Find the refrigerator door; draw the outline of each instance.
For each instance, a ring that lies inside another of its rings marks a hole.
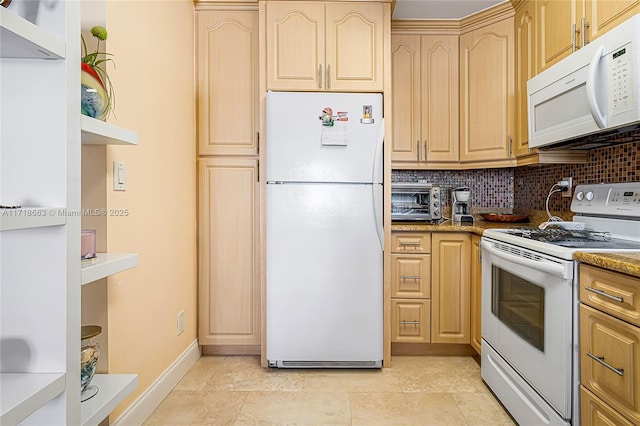
[[[271,366],[310,367],[380,367],[383,356],[383,246],[380,233],[382,204],[381,185],[363,184],[292,184],[267,184],[266,201],[266,239],[267,261],[266,270],[267,358]]]
[[[266,103],[267,124],[266,129],[266,180],[285,182],[359,182],[382,183],[382,147],[384,132],[382,113],[382,94],[279,92],[268,92]],[[323,117],[327,120],[323,125]]]

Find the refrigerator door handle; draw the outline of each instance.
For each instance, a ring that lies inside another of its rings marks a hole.
[[[377,142],[375,150],[374,158],[373,163],[373,171],[372,182],[375,183],[383,183],[383,166],[382,162],[383,156],[383,146],[385,131],[384,118],[382,118]]]
[[[384,241],[383,216],[382,208],[383,206],[383,185],[374,183],[372,186],[373,196],[373,207],[376,230],[381,250],[384,251]]]

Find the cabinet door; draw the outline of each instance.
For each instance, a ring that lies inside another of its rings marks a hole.
[[[432,332],[431,339],[432,343],[453,343],[470,344],[470,237],[467,233],[441,232],[432,234]]]
[[[580,303],[580,309],[580,381],[586,388],[635,424],[640,423],[640,328],[634,326]]]
[[[379,3],[327,3],[325,11],[326,23],[325,31],[326,37],[326,90],[337,91],[348,91],[381,92],[383,88],[383,45],[384,27],[383,22],[384,12],[383,5]]]
[[[391,254],[391,267],[392,271],[391,284],[391,297],[404,298],[430,298],[431,288],[430,284],[431,280],[431,259],[429,255],[409,255]]]
[[[586,21],[589,25],[586,32],[587,42],[592,40],[600,36],[621,23],[640,12],[640,0],[618,0],[614,1],[608,0],[586,0],[584,13]]]
[[[563,58],[571,54],[575,48],[579,47],[579,42],[580,34],[578,34],[582,15],[581,0],[536,0],[538,29],[537,40],[537,46],[538,56],[537,60],[538,72],[543,71]]]
[[[324,4],[317,2],[266,2],[266,44],[267,86],[268,90],[283,90],[316,91],[323,90],[323,86],[326,65],[325,58],[325,33]]]
[[[260,304],[258,246],[258,178],[257,160],[237,158],[206,158],[198,160],[199,192],[199,344],[204,345],[260,345]]]
[[[391,39],[392,47],[392,93],[393,123],[392,127],[393,135],[391,152],[393,165],[418,166],[423,159],[421,125],[421,102],[419,94],[421,93],[421,84],[420,35],[392,35]]]
[[[398,342],[423,343],[429,343],[430,339],[430,300],[410,299],[406,300],[396,299],[391,301],[391,342]]]
[[[471,345],[479,355],[481,352],[481,311],[482,279],[481,261],[480,236],[476,235],[472,235],[471,240],[471,256],[470,295],[471,339]]]
[[[514,69],[513,53],[514,49],[513,40],[514,26],[513,17],[461,35],[460,40],[461,59],[460,64],[460,129],[460,158],[461,162],[504,160],[511,158],[510,140],[513,133]]]
[[[458,162],[459,158],[459,60],[458,36],[423,36],[421,40],[421,105],[422,141],[424,145],[424,160],[429,163],[450,162]]]
[[[258,14],[252,11],[198,11],[197,15],[198,123],[198,139],[199,155],[257,155],[258,103]]]
[[[520,8],[516,11],[515,20],[515,82],[516,90],[515,94],[516,98],[515,107],[515,129],[513,141],[514,156],[519,157],[529,154],[530,150],[528,144],[528,112],[527,81],[536,74],[535,59],[535,1],[525,1]]]
[[[633,426],[633,423],[630,422],[582,386],[580,386],[580,408],[581,420],[580,424],[586,426],[614,425],[621,426]]]

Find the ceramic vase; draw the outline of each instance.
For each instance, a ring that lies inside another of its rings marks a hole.
[[[81,114],[104,121],[106,117],[107,109],[109,103],[108,94],[102,80],[96,71],[88,64],[81,62]]]
[[[100,345],[93,338],[102,332],[101,326],[92,326],[83,326],[81,329],[81,373],[81,400],[83,401],[95,395],[98,389],[94,386],[89,386],[95,374],[96,369],[100,353]]]

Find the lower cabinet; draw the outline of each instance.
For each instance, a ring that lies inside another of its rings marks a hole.
[[[579,269],[580,289],[580,368],[582,425],[614,424],[619,425],[640,424],[640,306],[638,302],[640,294],[640,278],[635,277],[581,264]]]
[[[258,211],[259,199],[258,176],[258,160],[253,158],[199,158],[198,163],[199,187],[199,237],[199,345],[256,345],[259,352],[261,320],[259,268]]]
[[[437,232],[432,234],[432,324],[431,343],[447,343],[470,344],[470,252],[471,238],[468,233],[446,232]]]
[[[482,293],[482,264],[480,244],[481,237],[475,234],[471,236],[471,262],[470,285],[470,296],[471,338],[470,343],[477,353],[481,355],[481,307],[482,301],[481,297]]]
[[[392,237],[391,274],[391,343],[432,343],[469,344],[471,340],[470,307],[471,235],[465,232],[393,232]]]

